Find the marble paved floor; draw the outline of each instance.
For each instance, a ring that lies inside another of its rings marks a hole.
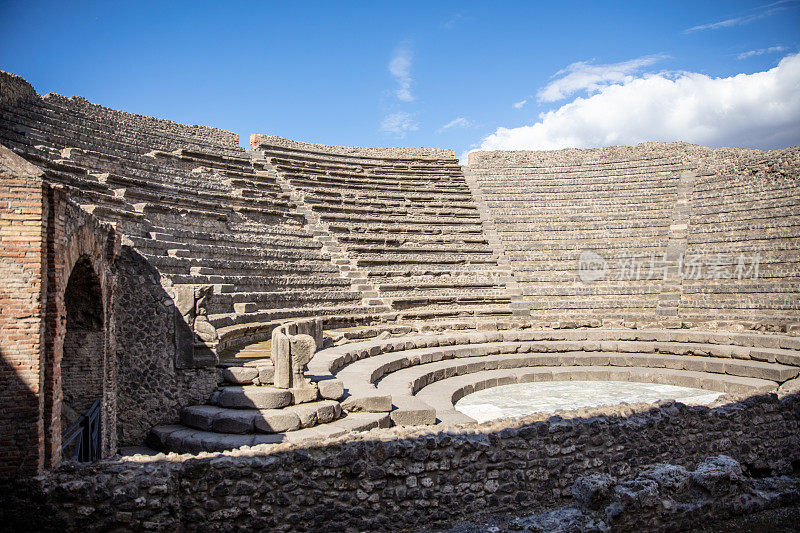
[[[572,409],[612,405],[621,403],[652,402],[663,400],[677,400],[688,405],[706,405],[719,397],[723,393],[693,388],[659,384],[632,382],[598,381],[556,381],[552,382],[525,383],[501,386],[483,390],[466,396],[456,403],[455,409],[481,422],[504,418],[517,417],[539,412],[553,412],[560,409]]]

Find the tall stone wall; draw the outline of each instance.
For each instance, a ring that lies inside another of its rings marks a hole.
[[[531,513],[569,503],[573,482],[584,475],[603,472],[623,480],[645,465],[662,462],[690,466],[721,452],[741,462],[752,473],[786,474],[800,466],[800,399],[796,394],[783,397],[763,396],[712,408],[666,403],[656,408],[644,405],[576,411],[562,416],[536,416],[441,432],[394,429],[330,441],[306,447],[279,445],[197,457],[176,455],[102,462],[91,466],[62,468],[20,489],[0,495],[6,497],[4,524],[24,523],[27,527],[102,530],[122,529],[193,530],[269,529],[274,530],[384,530],[430,526],[437,520],[469,519],[485,512]]]
[[[224,130],[207,126],[181,124],[168,120],[116,110],[95,104],[80,96],[67,97],[53,93],[49,93],[42,98],[48,101],[97,119],[111,121],[121,126],[137,130],[148,131],[191,138],[210,143],[227,146],[233,148],[238,148],[239,138],[238,134]]]

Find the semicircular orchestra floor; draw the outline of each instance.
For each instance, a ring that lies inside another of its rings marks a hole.
[[[610,381],[554,381],[511,384],[487,389],[467,395],[455,404],[456,410],[469,416],[480,422],[523,416],[535,413],[553,413],[557,411],[593,407],[642,402],[653,403],[665,400],[676,400],[688,405],[706,405],[711,403],[724,393],[702,389],[654,383]]]

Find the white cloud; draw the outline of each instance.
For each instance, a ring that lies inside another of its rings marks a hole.
[[[387,68],[398,83],[398,88],[395,90],[395,94],[398,99],[405,102],[411,102],[415,99],[409,90],[413,81],[410,72],[412,61],[412,53],[407,43],[402,43],[396,48]]]
[[[464,117],[459,117],[455,119],[444,125],[435,132],[437,133],[441,133],[452,128],[467,128],[472,126],[472,122]]]
[[[605,87],[589,98],[577,98],[557,109],[540,115],[536,124],[516,128],[499,128],[481,142],[481,150],[535,150],[634,144],[647,141],[684,141],[713,146],[739,146],[759,148],[772,148],[800,144],[800,53],[786,56],[775,68],[766,71],[715,79],[699,73],[684,72],[677,75],[650,74]]]
[[[381,131],[391,134],[398,138],[404,138],[407,132],[412,131],[416,131],[419,127],[418,123],[414,121],[412,115],[406,112],[402,111],[390,114],[385,117],[381,124]]]
[[[516,109],[520,109],[526,104],[528,100],[526,99],[524,99],[522,100],[511,105]]]
[[[617,63],[595,65],[590,62],[582,61],[573,63],[558,72],[552,77],[556,78],[537,92],[538,101],[551,102],[565,98],[577,92],[584,91],[594,93],[611,84],[631,81],[634,74],[666,57],[662,54],[656,54]]]
[[[746,15],[725,19],[715,22],[694,26],[684,31],[684,33],[691,33],[696,31],[713,30],[744,25],[754,21],[766,18],[776,13],[787,9],[786,4],[794,4],[797,0],[780,0],[780,1],[758,7],[756,12]]]
[[[751,50],[746,52],[740,53],[736,58],[740,60],[748,58],[754,56],[759,56],[768,53],[777,53],[782,52],[787,50],[787,48],[783,46],[773,46],[773,47]]]

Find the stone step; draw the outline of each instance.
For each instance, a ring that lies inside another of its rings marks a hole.
[[[218,433],[245,434],[250,433],[282,433],[329,423],[337,419],[341,414],[341,406],[337,400],[322,400],[276,409],[230,409],[210,405],[192,406],[185,408],[181,411],[181,423],[188,427]]]
[[[223,434],[191,428],[181,425],[164,425],[153,427],[147,439],[147,444],[154,449],[164,452],[189,453],[196,454],[202,452],[217,452],[264,444],[297,443],[322,440],[345,435],[352,432],[367,431],[371,429],[389,427],[391,423],[388,413],[348,413],[346,416],[330,423],[293,431],[271,434]]]
[[[223,387],[220,391],[215,403],[221,407],[225,407],[237,409],[279,409],[288,405],[311,402],[317,400],[319,393],[316,387],[283,389],[266,386],[261,387],[253,385]]]

